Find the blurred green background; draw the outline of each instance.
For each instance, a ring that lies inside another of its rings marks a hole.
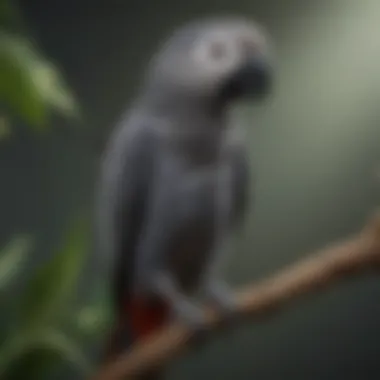
[[[158,42],[176,26],[195,17],[217,13],[243,13],[263,23],[273,38],[276,56],[277,84],[271,101],[260,107],[242,107],[236,110],[236,118],[248,125],[253,167],[257,182],[254,208],[245,235],[239,241],[239,249],[226,267],[226,277],[237,286],[265,276],[332,240],[342,237],[360,228],[368,214],[379,204],[380,168],[380,2],[376,0],[322,0],[315,2],[296,0],[249,0],[139,1],[104,0],[55,2],[44,0],[0,0],[0,169],[1,173],[0,284],[0,379],[83,379],[95,363],[110,316],[104,283],[107,279],[92,251],[91,229],[95,183],[100,154],[105,138],[133,95],[142,69]],[[202,350],[179,359],[170,368],[168,379],[264,379],[268,380],[371,379],[380,377],[378,354],[380,347],[380,282],[376,276],[350,280],[322,294],[310,298],[264,324],[243,326],[234,333],[219,337]]]

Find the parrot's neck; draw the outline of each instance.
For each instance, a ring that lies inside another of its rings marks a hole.
[[[187,135],[205,135],[203,136],[211,135],[215,138],[218,135],[223,133],[228,124],[228,107],[210,98],[204,98],[187,93],[183,94],[178,91],[171,92],[167,90],[163,92],[158,89],[148,89],[140,98],[140,104],[146,113],[164,120],[169,120],[174,129],[173,133]]]
[[[140,105],[144,117],[148,116],[155,122],[149,123],[155,127],[163,138],[162,140],[166,145],[170,152],[171,151],[179,158],[191,166],[215,165],[218,162],[220,154],[220,150],[223,145],[230,128],[229,115],[226,108],[221,107],[217,107],[195,99],[185,98],[169,98],[165,92],[165,96],[152,98],[152,96],[141,98]]]

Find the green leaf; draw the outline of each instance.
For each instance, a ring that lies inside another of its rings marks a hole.
[[[89,373],[91,366],[85,355],[75,342],[73,341],[63,333],[59,331],[51,329],[46,331],[42,333],[40,337],[31,348],[46,348],[57,353],[60,357],[66,361],[71,363],[75,368],[85,373]]]
[[[0,348],[0,378],[3,378],[4,374],[7,373],[24,354],[28,347],[29,342],[24,335],[20,334],[21,335],[16,335],[11,338],[2,344]]]
[[[0,115],[0,141],[7,138],[11,135],[11,130],[9,120],[4,116]]]
[[[43,329],[45,330],[36,331],[32,334],[22,333],[15,335],[1,346],[0,353],[0,378],[10,372],[30,354],[41,350],[50,353],[48,363],[46,360],[41,362],[45,367],[49,365],[54,358],[54,354],[58,355],[60,359],[70,363],[78,370],[85,373],[89,372],[91,367],[89,362],[84,354],[77,344],[63,333],[54,329]]]
[[[93,303],[83,307],[78,313],[74,322],[77,329],[82,334],[88,337],[94,338],[98,338],[104,332],[105,332],[111,321],[111,314],[109,304],[109,300],[107,296],[102,294],[102,295],[97,297]]]
[[[38,269],[27,288],[23,297],[21,315],[23,319],[23,325],[30,329],[38,328],[47,324],[56,324],[63,314],[75,293],[78,279],[81,272],[86,252],[87,240],[87,229],[81,220],[80,224],[75,224],[74,228],[70,230],[65,244],[62,250],[56,254]]]
[[[12,112],[16,113],[26,122],[38,130],[44,129],[47,125],[49,114],[53,110],[70,117],[78,116],[78,110],[73,96],[68,89],[56,67],[42,56],[35,45],[31,40],[19,35],[0,31],[0,101],[7,105]]]
[[[23,263],[24,263],[31,248],[32,243],[32,239],[27,236],[19,236],[14,238],[4,247],[0,253],[0,294],[4,292],[9,284],[10,284],[19,273]]]

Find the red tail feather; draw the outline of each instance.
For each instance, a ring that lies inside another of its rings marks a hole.
[[[130,317],[130,324],[134,340],[138,341],[157,331],[165,325],[168,319],[169,313],[169,308],[163,301],[157,300],[149,300],[142,298],[134,298],[127,303],[126,312]]]
[[[117,324],[111,334],[106,348],[105,361],[108,362],[135,341],[138,341],[159,330],[167,323],[169,315],[169,309],[168,305],[158,299],[154,300],[142,298],[135,298],[128,301],[125,307],[124,316],[128,314],[128,318],[121,316],[119,316]]]
[[[105,364],[109,363],[116,356],[131,344],[142,339],[159,330],[167,323],[170,309],[163,301],[140,298],[135,298],[128,301],[125,307],[124,314],[129,316],[129,318],[123,318],[119,315],[119,321],[111,335],[106,351],[105,359]],[[156,368],[138,377],[139,380],[163,380],[164,373],[162,368]]]

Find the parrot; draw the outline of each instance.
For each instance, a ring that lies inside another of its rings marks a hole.
[[[238,301],[231,288],[222,278],[218,269],[228,250],[228,240],[243,226],[250,201],[250,168],[244,130],[232,121],[230,109],[238,102],[246,100],[261,101],[271,92],[273,78],[273,71],[267,33],[255,22],[239,16],[207,18],[189,21],[172,32],[153,55],[146,68],[136,95],[130,106],[110,134],[101,159],[97,218],[100,249],[110,266],[111,292],[115,318],[105,355],[107,360],[114,358],[133,344],[145,340],[174,320],[184,324],[196,334],[204,328],[206,319],[203,304],[207,302],[215,307],[227,319],[235,315]],[[140,378],[145,380],[162,379],[162,369],[154,369]]]

